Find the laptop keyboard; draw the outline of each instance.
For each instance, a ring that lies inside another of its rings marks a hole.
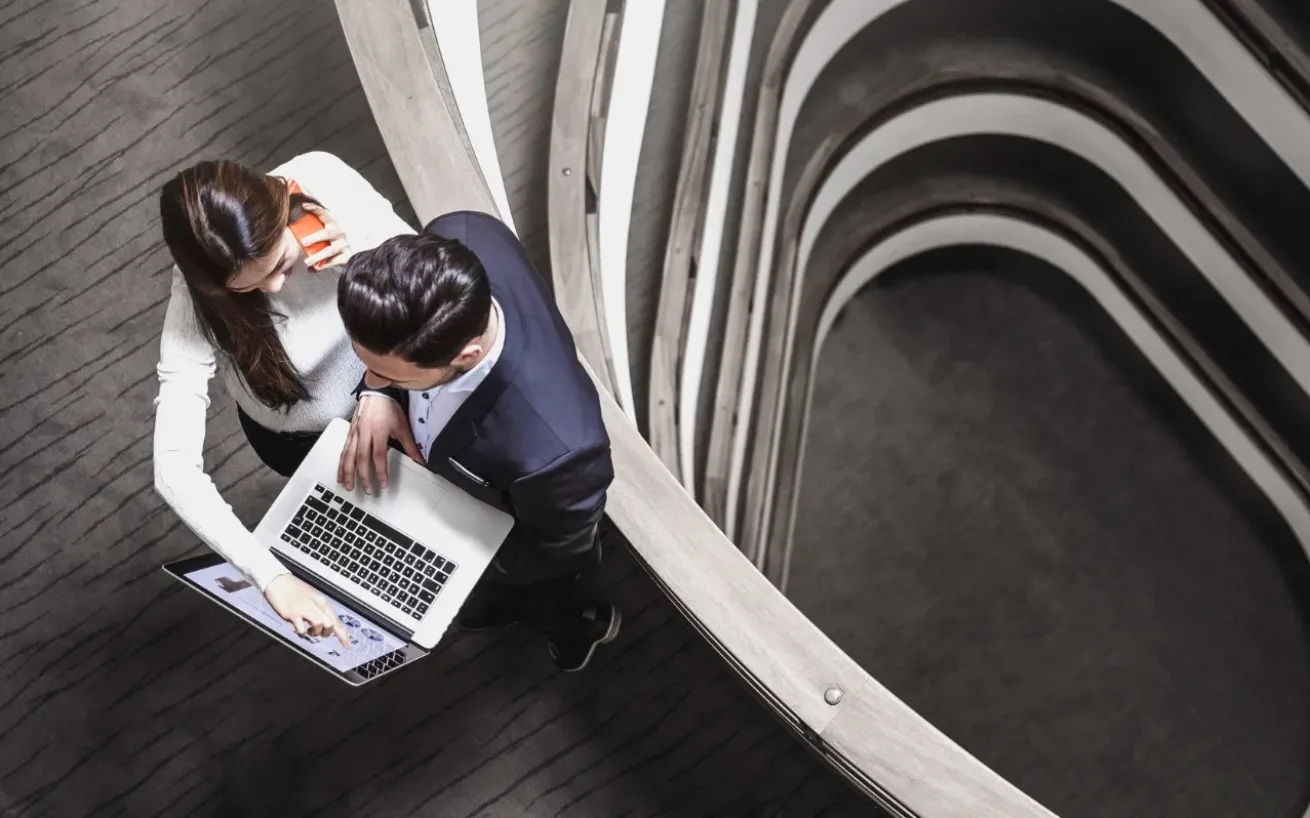
[[[354,670],[361,677],[366,680],[376,677],[404,664],[405,660],[403,650],[395,650],[357,666]]]
[[[316,484],[281,535],[284,542],[375,594],[407,615],[419,620],[428,610],[456,567],[454,563],[384,523],[325,487]]]

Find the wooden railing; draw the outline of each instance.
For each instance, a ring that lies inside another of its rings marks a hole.
[[[718,382],[714,397],[704,479],[703,508],[735,541],[739,511],[733,474],[741,472],[734,445],[749,426],[748,415],[739,415],[739,400],[745,390],[743,380],[748,354],[747,336],[756,289],[754,278],[762,245],[760,231],[764,223],[769,171],[773,160],[779,112],[784,83],[801,36],[822,7],[822,0],[792,0],[775,32],[764,62],[748,159],[737,246],[729,289]]]
[[[993,245],[1036,257],[1075,280],[1114,321],[1268,499],[1304,547],[1310,546],[1310,489],[1303,464],[1144,279],[1095,229],[1042,194],[1017,190],[1012,179],[985,184],[976,179],[948,177],[934,187],[919,185],[910,192],[880,189],[876,200],[848,202],[825,231],[824,253],[812,257],[795,337],[796,363],[787,383],[788,403],[781,419],[782,458],[790,478],[779,485],[771,566],[778,565],[773,581],[785,589],[794,541],[797,487],[804,448],[817,359],[835,317],[858,291],[901,260],[944,246]]]
[[[796,328],[806,272],[820,229],[861,179],[898,157],[926,144],[956,137],[982,134],[1015,136],[1054,145],[1081,157],[1113,179],[1133,197],[1262,341],[1302,388],[1310,393],[1310,344],[1198,216],[1159,175],[1155,168],[1119,135],[1090,116],[1050,100],[1020,94],[986,93],[935,98],[883,122],[856,141],[820,175],[812,164],[797,185],[806,194],[783,222],[767,338],[763,341],[760,396],[754,418],[754,437],[743,534],[748,551],[776,579],[784,570],[777,551],[768,554],[776,539],[772,520],[791,503],[777,501],[778,492],[791,493],[796,464],[779,457],[780,436],[794,354],[809,350],[796,344]]]
[[[603,111],[597,100],[604,97],[606,59],[617,15],[607,11],[607,0],[576,0],[570,4],[560,62],[553,113],[548,170],[548,208],[549,244],[554,290],[558,306],[572,330],[579,351],[591,364],[601,390],[615,395],[615,381],[602,293],[598,247],[597,199]]]
[[[602,406],[612,444],[617,477],[607,503],[610,517],[653,578],[758,696],[844,775],[895,815],[931,818],[1026,818],[1051,814],[970,755],[875,681],[789,603],[723,534],[666,469],[606,390],[601,388]],[[494,203],[461,128],[434,36],[421,8],[405,0],[336,0],[337,9],[364,89],[396,169],[421,221],[458,208],[495,212]],[[572,289],[583,276],[561,275],[556,283]],[[558,297],[585,304],[587,299],[563,291]]]
[[[652,348],[647,423],[650,446],[684,486],[691,486],[695,475],[685,468],[679,445],[677,400],[690,291],[697,262],[694,253],[700,236],[707,195],[710,151],[722,78],[725,39],[733,5],[728,2],[706,3],[702,8],[701,28],[688,112],[687,124],[661,281]]]

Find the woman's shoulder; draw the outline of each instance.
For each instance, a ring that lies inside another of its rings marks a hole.
[[[161,332],[161,362],[185,359],[206,365],[213,364],[215,357],[214,347],[198,324],[190,292],[178,268],[174,266],[172,270],[169,299],[166,307],[164,323]]]
[[[371,191],[372,187],[357,170],[335,155],[324,151],[313,151],[296,156],[270,171],[270,175],[295,179],[307,193],[320,200],[344,197],[348,202],[351,197],[359,194],[361,188]]]

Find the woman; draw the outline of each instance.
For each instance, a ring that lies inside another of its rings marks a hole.
[[[163,234],[176,265],[161,340],[154,452],[156,489],[183,520],[203,540],[263,592],[273,608],[302,634],[335,635],[349,648],[349,637],[322,595],[290,574],[282,563],[243,526],[202,469],[209,382],[217,370],[237,408],[242,429],[261,460],[284,476],[293,473],[332,418],[349,418],[355,406],[353,391],[365,371],[350,345],[335,304],[339,269],[351,253],[372,248],[394,235],[414,232],[357,172],[332,155],[317,152],[298,156],[266,175],[231,161],[201,162],[166,182],[159,196]],[[287,226],[308,211],[320,217],[325,229],[298,241]],[[327,240],[328,248],[308,256],[304,248]]]

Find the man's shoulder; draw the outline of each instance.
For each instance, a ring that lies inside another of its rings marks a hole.
[[[481,211],[463,210],[444,214],[429,222],[424,231],[455,240],[463,244],[484,260],[484,264],[496,268],[499,273],[506,272],[505,268],[531,267],[523,247],[516,234],[496,216]],[[523,265],[508,263],[516,258],[522,261]]]
[[[487,421],[498,445],[530,471],[575,451],[608,447],[609,441],[594,395],[566,394],[564,390],[530,378],[519,378],[504,391]]]
[[[493,235],[506,236],[516,239],[515,233],[500,219],[494,215],[483,211],[469,210],[459,210],[442,214],[427,224],[426,230],[448,237],[464,241],[465,236],[477,235],[489,233]]]

